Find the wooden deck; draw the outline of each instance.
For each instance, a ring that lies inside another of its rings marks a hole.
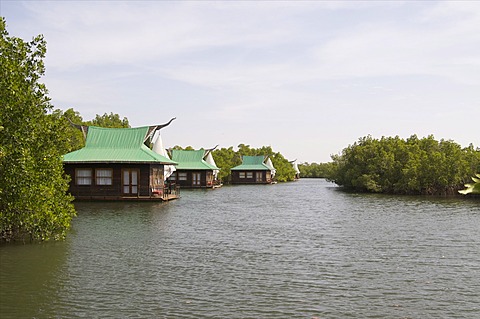
[[[123,196],[119,198],[115,198],[111,200],[137,201],[168,201],[180,198],[180,196],[173,194],[166,194],[163,196]]]
[[[82,200],[93,201],[168,201],[180,198],[180,190],[178,186],[174,188],[165,188],[162,194],[152,194],[148,196],[143,195],[117,196],[93,195],[75,196],[75,200],[82,201]]]
[[[168,194],[164,196],[119,196],[121,197],[113,196],[79,196],[75,197],[75,201],[168,201],[180,198],[179,195]]]

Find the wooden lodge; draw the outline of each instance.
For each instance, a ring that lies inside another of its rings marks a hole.
[[[177,163],[151,150],[145,143],[150,141],[155,132],[169,124],[173,119],[169,123],[162,125],[133,128],[119,128],[81,127],[86,137],[86,143],[84,148],[64,155],[63,160],[65,172],[71,177],[69,192],[78,200],[167,200],[174,199],[179,197],[178,189],[173,189],[167,186],[164,181],[164,166],[176,165]]]
[[[269,158],[262,156],[242,156],[242,164],[231,169],[231,184],[271,184],[274,182],[275,170]]]
[[[217,174],[220,169],[216,165],[211,154],[211,150],[206,150],[202,149],[198,150],[179,150],[173,149],[171,152],[171,159],[179,164],[175,168],[175,172],[172,173],[168,179],[170,183],[179,185],[182,188],[214,188],[221,185],[217,179]]]

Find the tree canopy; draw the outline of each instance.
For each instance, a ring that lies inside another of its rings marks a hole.
[[[65,130],[64,121],[59,112],[53,111],[46,86],[39,82],[45,71],[43,62],[46,52],[46,42],[41,34],[28,43],[17,37],[10,37],[6,29],[6,20],[0,17],[0,101],[1,105],[0,112],[0,240],[7,241],[18,239],[43,240],[63,238],[70,226],[71,219],[75,214],[71,196],[67,194],[68,180],[64,175],[61,157],[68,149],[67,136]]]
[[[63,116],[65,129],[68,141],[68,148],[67,153],[82,148],[85,144],[85,138],[80,130],[72,125],[73,124],[77,125],[94,126],[109,128],[128,128],[130,127],[128,119],[125,116],[122,120],[119,114],[115,114],[112,112],[109,114],[105,113],[102,115],[97,114],[93,120],[88,121],[84,121],[80,113],[72,108],[69,108],[64,112],[57,110],[59,116]]]
[[[327,163],[302,163],[298,165],[298,167],[300,171],[300,176],[303,178],[327,178],[331,176],[333,172],[335,167],[332,161]]]
[[[109,128],[128,128],[130,127],[128,119],[125,116],[122,120],[119,115],[112,112],[109,114],[105,113],[102,115],[98,115],[97,113],[96,117],[91,121],[83,123],[87,125],[102,127]]]
[[[480,171],[480,150],[472,145],[463,148],[458,144],[449,140],[442,140],[438,141],[431,135],[422,139],[414,135],[405,140],[398,137],[383,137],[379,139],[375,139],[370,136],[363,137],[353,144],[344,149],[340,155],[332,156],[334,167],[334,171],[328,178],[339,185],[355,190],[382,193],[415,194],[455,194],[476,172]]]

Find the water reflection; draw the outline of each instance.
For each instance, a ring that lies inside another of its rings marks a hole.
[[[78,214],[72,232],[65,243],[16,247],[0,247],[1,258],[0,311],[12,317],[59,317],[218,318],[455,318],[473,318],[480,313],[480,257],[478,253],[480,216],[478,202],[447,198],[366,195],[341,192],[331,184],[320,180],[303,180],[293,183],[272,185],[223,187],[212,191],[183,191],[181,199],[167,203],[77,203]],[[43,267],[28,261],[52,259],[51,267]]]
[[[59,243],[25,244],[12,244],[0,246],[0,317],[5,318],[42,318],[51,317],[55,304],[59,298],[58,272],[64,266],[68,249],[68,244],[64,242]]]

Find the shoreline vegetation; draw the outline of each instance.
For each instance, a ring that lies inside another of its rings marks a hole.
[[[474,175],[480,171],[480,149],[475,147],[471,144],[463,148],[452,140],[436,140],[432,135],[422,138],[413,135],[406,139],[398,137],[383,137],[377,140],[369,135],[361,138],[353,144],[343,149],[341,154],[332,156],[332,162],[317,164],[300,164],[299,168],[303,177],[323,177],[348,190],[363,192],[414,195],[449,195],[474,193],[478,191],[478,178],[473,177],[475,184],[468,184]],[[466,187],[465,192],[461,191]]]
[[[5,18],[0,17],[0,98],[2,105],[0,109],[0,241],[39,241],[64,239],[71,224],[71,220],[76,214],[72,201],[73,197],[68,194],[68,181],[65,176],[61,157],[66,152],[67,136],[63,127],[64,119],[60,118],[50,102],[47,87],[39,80],[45,73],[44,60],[46,53],[46,42],[41,34],[28,42],[8,35]]]

